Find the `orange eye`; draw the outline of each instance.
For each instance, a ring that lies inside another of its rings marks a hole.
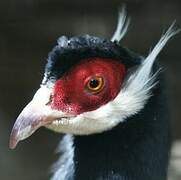
[[[102,77],[94,76],[96,77],[91,77],[93,78],[89,79],[86,85],[86,89],[93,93],[97,93],[101,91],[103,87],[104,83],[104,81]]]

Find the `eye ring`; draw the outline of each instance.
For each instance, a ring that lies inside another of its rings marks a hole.
[[[92,93],[96,93],[100,92],[103,88],[104,84],[104,80],[103,77],[97,76],[93,76],[95,77],[91,77],[87,82],[85,86],[85,87],[88,91]]]

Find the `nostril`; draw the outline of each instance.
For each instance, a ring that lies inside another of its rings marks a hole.
[[[52,101],[53,97],[53,95],[51,93],[49,100],[45,105],[50,105]]]

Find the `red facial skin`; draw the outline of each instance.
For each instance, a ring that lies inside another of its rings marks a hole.
[[[55,83],[51,99],[51,108],[59,110],[66,112],[77,115],[86,112],[94,110],[112,100],[116,97],[120,90],[121,86],[125,73],[125,66],[116,60],[105,58],[92,58],[88,59],[83,59],[80,63],[76,65],[66,73],[58,80]],[[101,92],[93,93],[85,87],[88,79],[96,76],[102,77],[104,81],[104,85],[100,91]]]

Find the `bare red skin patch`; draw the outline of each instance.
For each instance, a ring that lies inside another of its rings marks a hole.
[[[55,109],[70,113],[75,114],[75,115],[94,110],[114,99],[120,91],[121,86],[125,73],[125,66],[116,60],[105,58],[92,58],[88,59],[85,59],[71,69],[60,78],[55,83],[52,95],[51,104],[51,108]],[[96,76],[102,77],[104,81],[104,85],[100,92],[96,93],[92,93],[85,88],[86,83],[88,79]]]

